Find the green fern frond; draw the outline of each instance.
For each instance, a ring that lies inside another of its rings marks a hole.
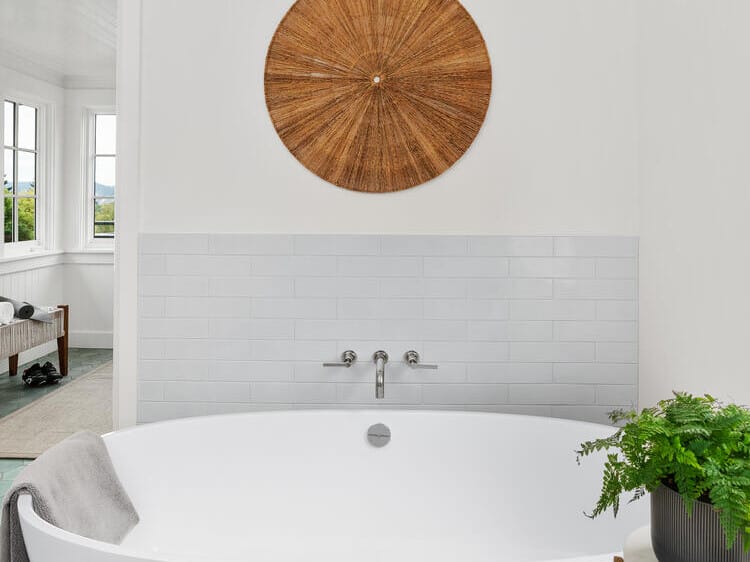
[[[685,393],[674,393],[673,398],[661,401],[655,408],[644,409],[641,413],[618,410],[609,415],[614,424],[623,424],[612,436],[583,443],[577,452],[577,461],[600,452],[607,452],[603,473],[601,494],[590,516],[596,517],[611,509],[616,516],[620,509],[620,499],[623,493],[632,492],[631,502],[636,501],[665,484],[675,488],[683,499],[688,513],[692,513],[695,502],[709,499],[718,513],[729,549],[739,538],[746,550],[750,551],[750,409],[732,404],[724,405],[710,395],[696,396]]]

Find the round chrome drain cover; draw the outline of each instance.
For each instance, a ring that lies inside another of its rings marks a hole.
[[[391,430],[385,425],[381,423],[370,426],[368,430],[367,435],[367,439],[372,446],[379,448],[385,447],[391,441]]]

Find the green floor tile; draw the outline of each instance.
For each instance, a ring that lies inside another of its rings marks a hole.
[[[22,464],[15,469],[5,472],[3,472],[2,477],[2,481],[14,481],[18,475],[26,466]]]
[[[0,418],[9,414],[31,403],[35,400],[52,392],[60,385],[35,388],[27,388],[22,381],[22,371],[32,364],[28,363],[19,367],[19,374],[15,377],[10,377],[7,370],[0,373]],[[112,360],[112,349],[92,349],[70,348],[69,353],[69,376],[64,378],[60,384],[67,384],[79,377]],[[45,356],[37,360],[40,364],[49,361],[58,366],[57,352]],[[7,369],[7,362],[2,362],[1,369]]]
[[[24,465],[26,461],[14,459],[0,459],[0,481],[3,479],[1,475],[7,472],[11,472]]]
[[[13,483],[10,481],[0,481],[0,498],[4,497],[6,493]]]

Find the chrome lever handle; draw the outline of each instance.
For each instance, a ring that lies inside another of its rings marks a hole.
[[[341,358],[341,362],[331,362],[323,363],[323,367],[328,368],[350,368],[357,360],[357,355],[353,350],[348,350],[343,352]]]
[[[418,352],[412,350],[406,352],[404,356],[404,361],[407,365],[413,369],[430,370],[436,370],[440,367],[435,364],[424,364],[420,363],[420,356]]]

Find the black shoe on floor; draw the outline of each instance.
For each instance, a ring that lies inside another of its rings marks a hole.
[[[46,362],[41,368],[41,370],[46,376],[48,384],[56,384],[62,379],[62,375],[58,373],[58,372],[54,365],[50,362]]]
[[[47,383],[47,377],[39,363],[36,363],[24,371],[22,378],[24,382],[27,386],[34,387],[41,386]]]

